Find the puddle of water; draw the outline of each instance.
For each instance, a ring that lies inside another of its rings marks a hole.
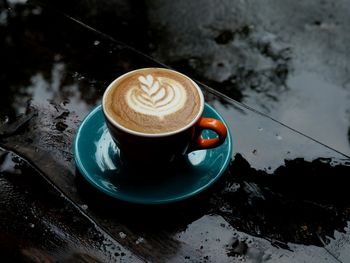
[[[30,95],[31,100],[32,104],[42,106],[47,105],[49,101],[54,101],[64,105],[67,110],[74,112],[80,115],[87,112],[90,108],[89,104],[83,99],[81,89],[80,91],[78,82],[74,82],[74,76],[69,77],[65,76],[66,74],[65,68],[65,64],[61,63],[55,63],[52,65],[51,80],[45,79],[41,73],[34,75],[31,79],[31,85],[27,87],[27,91]],[[68,82],[68,85],[63,84]],[[83,79],[78,79],[78,81]]]
[[[303,2],[287,1],[281,2],[272,0],[265,3],[254,3],[247,1],[232,2],[224,0],[217,4],[207,1],[192,1],[190,5],[183,0],[169,3],[155,2],[149,10],[150,28],[161,35],[155,50],[151,53],[158,59],[180,70],[237,100],[241,101],[252,107],[270,115],[292,127],[305,133],[345,153],[350,155],[350,140],[349,136],[350,118],[350,90],[343,85],[349,81],[349,33],[349,1],[345,0],[332,3],[325,1]],[[181,13],[171,10],[186,10]],[[180,41],[173,41],[174,37]]]
[[[261,263],[266,262],[272,263],[273,262],[293,262],[297,263],[302,262],[311,262],[315,263],[328,262],[336,262],[334,258],[328,254],[326,250],[320,247],[299,245],[288,243],[289,249],[283,249],[271,246],[268,240],[248,235],[235,229],[223,218],[217,215],[207,215],[195,221],[189,225],[187,229],[176,236],[178,240],[185,243],[200,254],[199,259],[203,261],[228,263],[233,262]],[[209,237],[203,240],[203,236]]]
[[[276,106],[275,117],[280,120],[284,121],[294,128],[346,154],[350,154],[350,142],[347,137],[347,132],[349,125],[350,115],[348,111],[350,94],[347,90],[326,81],[319,75],[315,73],[305,72],[301,72],[300,74],[290,75],[286,83],[290,87],[290,91],[280,95],[280,100],[283,102]]]

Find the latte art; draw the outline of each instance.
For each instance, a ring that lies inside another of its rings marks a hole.
[[[172,79],[165,77],[157,77],[155,78],[151,75],[147,75],[146,77],[142,76],[138,77],[139,85],[136,85],[129,89],[126,95],[126,99],[128,106],[137,112],[148,115],[156,116],[163,119],[163,116],[171,114],[177,111],[183,107],[185,103],[187,98],[185,88],[178,82]]]
[[[110,85],[105,93],[103,101],[104,111],[119,125],[130,130],[150,134],[166,133],[178,130],[193,122],[201,113],[203,102],[202,94],[194,82],[187,77],[177,72],[171,70],[158,68],[147,68],[133,71],[126,74],[119,78]]]

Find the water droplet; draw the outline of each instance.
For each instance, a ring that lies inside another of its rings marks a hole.
[[[8,115],[7,114],[4,118],[3,122],[4,124],[9,122],[10,119]]]
[[[267,251],[266,250],[262,258],[263,261],[267,261],[271,259],[271,252]]]
[[[144,242],[144,239],[141,237],[139,237],[135,242],[135,244],[139,244]]]
[[[126,234],[122,232],[119,232],[120,239],[121,238],[123,239],[126,238]]]
[[[246,242],[248,245],[252,245],[253,243],[253,239],[252,238],[248,238]]]
[[[81,208],[84,210],[87,210],[88,209],[88,205],[84,204],[82,206],[81,204]]]
[[[85,77],[78,72],[74,72],[72,75],[72,77],[78,80],[83,80]]]
[[[40,15],[42,13],[42,9],[40,7],[38,7],[34,9],[33,8],[32,13],[35,15]]]
[[[35,226],[32,222],[31,224],[30,222],[29,227],[34,228]]]
[[[282,136],[281,136],[278,134],[276,134],[276,139],[278,140],[282,140]]]
[[[264,128],[260,127],[259,126],[258,131],[263,131],[263,129]]]
[[[96,46],[100,44],[100,41],[96,40],[95,39],[94,44]]]
[[[247,239],[247,237],[245,236],[241,236],[238,238],[240,242],[245,242]]]
[[[233,183],[233,184],[228,186],[228,187],[225,188],[225,192],[233,192],[231,193],[235,192],[241,188],[239,187],[241,187],[239,183]]]

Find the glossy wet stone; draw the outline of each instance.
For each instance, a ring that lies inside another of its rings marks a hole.
[[[1,114],[0,143],[4,148],[1,160],[1,201],[0,212],[3,216],[0,225],[3,235],[0,240],[13,240],[1,253],[9,253],[13,260],[24,255],[17,247],[18,239],[30,243],[30,253],[38,258],[45,256],[62,262],[60,242],[75,244],[74,248],[67,247],[67,251],[81,250],[90,252],[84,258],[94,257],[103,262],[130,256],[129,250],[139,258],[153,262],[278,262],[349,262],[349,196],[347,188],[349,183],[350,165],[348,157],[309,138],[240,103],[229,99],[214,90],[203,86],[207,101],[218,110],[228,122],[231,130],[235,149],[230,167],[224,176],[209,190],[193,199],[167,206],[136,206],[107,197],[90,186],[76,170],[73,159],[72,143],[78,126],[91,109],[100,103],[101,96],[107,84],[117,76],[134,68],[160,65],[128,47],[105,36],[95,32],[44,6],[18,4],[1,10],[11,19],[1,28],[4,38],[1,54],[9,61],[7,69],[0,74],[7,91],[1,97]],[[103,246],[104,242],[124,247],[125,251],[104,252]],[[60,229],[46,239],[42,237],[46,229],[51,232]],[[230,36],[218,38],[221,45],[230,40]],[[21,218],[21,214],[28,214],[28,224]],[[93,240],[94,235],[103,236],[98,242]],[[27,169],[18,164],[13,158],[20,160]],[[34,164],[38,171],[33,172],[30,164]],[[85,248],[91,243],[92,251]],[[36,238],[30,240],[32,233]],[[247,29],[239,34],[246,34]]]

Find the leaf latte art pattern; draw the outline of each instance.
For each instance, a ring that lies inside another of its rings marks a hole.
[[[187,99],[186,91],[182,84],[172,79],[165,77],[159,77],[155,78],[150,74],[146,76],[138,76],[139,85],[135,85],[130,88],[126,94],[126,101],[129,107],[135,111],[147,115],[157,116],[157,117],[161,118],[166,115],[172,114],[181,109],[184,105]]]

